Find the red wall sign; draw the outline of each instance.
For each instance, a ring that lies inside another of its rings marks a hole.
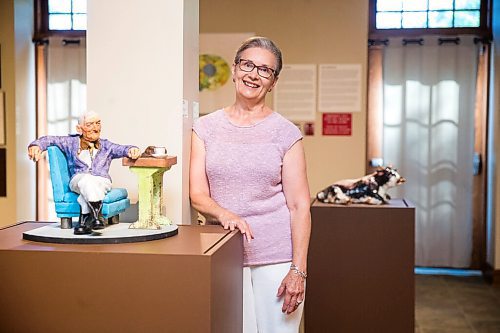
[[[352,113],[323,113],[323,135],[339,135],[348,136],[352,135]]]

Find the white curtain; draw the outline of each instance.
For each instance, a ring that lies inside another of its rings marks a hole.
[[[75,133],[75,128],[79,115],[86,109],[86,53],[85,38],[76,39],[80,43],[66,43],[65,40],[75,41],[75,39],[57,37],[49,40],[47,55],[47,112],[48,134],[55,135],[66,135],[69,133]]]
[[[46,135],[66,135],[70,133],[76,133],[76,125],[79,117],[86,109],[86,47],[85,38],[71,38],[51,37],[47,49],[47,94]],[[54,209],[51,183],[48,171],[46,175],[48,181],[46,190],[48,203],[47,216],[50,221],[55,221],[57,218]],[[76,39],[79,43],[74,42]]]
[[[391,39],[384,52],[383,69],[383,163],[395,165],[407,179],[407,183],[395,189],[392,196],[406,198],[416,206],[416,265],[440,267],[469,267],[472,248],[472,202],[474,123],[474,106],[478,48],[471,37],[460,37],[460,44],[444,43],[440,45],[437,37],[424,37],[422,45],[411,43],[404,46],[402,39]]]

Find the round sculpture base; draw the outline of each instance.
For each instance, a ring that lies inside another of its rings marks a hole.
[[[103,229],[94,231],[88,235],[74,235],[73,229],[61,229],[59,223],[54,223],[50,225],[27,231],[23,233],[23,239],[33,241],[48,243],[73,244],[113,244],[126,243],[141,242],[161,239],[177,235],[178,229],[178,225],[168,225],[162,226],[160,230],[138,229],[129,229],[130,223],[122,223],[110,225]]]

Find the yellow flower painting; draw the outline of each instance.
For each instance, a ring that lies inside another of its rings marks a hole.
[[[208,90],[215,90],[225,84],[229,78],[230,74],[230,69],[228,63],[221,57],[216,55],[206,54],[201,54],[199,57],[199,91]]]

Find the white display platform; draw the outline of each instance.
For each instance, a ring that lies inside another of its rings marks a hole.
[[[30,230],[23,233],[23,239],[40,242],[51,243],[74,244],[110,244],[125,243],[140,242],[161,239],[173,236],[178,233],[178,225],[166,225],[157,230],[143,229],[129,229],[130,223],[121,223],[110,225],[103,229],[94,231],[88,235],[75,235],[73,229],[60,229],[60,223],[56,222],[55,223],[35,229]]]

